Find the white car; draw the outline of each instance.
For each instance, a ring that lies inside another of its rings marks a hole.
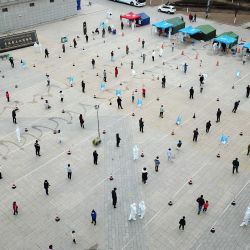
[[[170,14],[174,14],[176,11],[175,7],[171,5],[163,4],[165,5],[160,5],[162,6],[158,7],[158,11],[161,12],[167,13]]]

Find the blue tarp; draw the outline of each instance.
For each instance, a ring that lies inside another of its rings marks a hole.
[[[138,14],[140,17],[139,21],[140,25],[144,26],[143,25],[151,24],[150,23],[150,17],[145,13],[140,13]]]
[[[81,0],[77,0],[77,10],[81,10]]]
[[[221,43],[223,43],[227,45],[232,44],[237,41],[236,40],[236,39],[226,35],[221,35],[223,36],[220,36],[214,39],[214,41]]]
[[[154,26],[160,29],[166,29],[174,26],[172,25],[174,24],[169,23],[165,21],[161,21],[159,22],[153,23],[152,26]]]
[[[248,42],[244,44],[243,47],[249,49],[250,51],[250,42]]]
[[[199,33],[200,33],[202,32],[198,29],[191,27],[193,26],[190,26],[186,27],[182,29],[181,28],[178,32],[184,33],[189,35],[193,35]]]

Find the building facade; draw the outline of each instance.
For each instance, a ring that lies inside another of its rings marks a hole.
[[[56,20],[59,20],[67,18],[77,14],[77,0],[0,0],[0,33],[6,33],[28,28],[32,26]]]

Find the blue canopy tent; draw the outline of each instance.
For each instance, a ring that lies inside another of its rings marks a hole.
[[[159,35],[160,37],[160,35],[169,36],[169,33],[171,33],[171,29],[173,26],[173,24],[167,22],[163,20],[164,21],[160,21],[152,24],[153,27],[156,27],[156,31]]]
[[[236,39],[232,37],[225,35],[221,35],[223,36],[220,36],[214,39],[215,42],[223,43],[227,45],[229,45],[235,43]]]
[[[189,26],[187,27],[186,27],[182,29],[181,29],[177,32],[181,33],[181,36],[179,36],[180,40],[183,42],[185,41],[194,42],[194,40],[191,36],[202,32],[199,29],[195,28],[191,27],[193,26]]]
[[[142,26],[150,24],[150,17],[145,13],[141,13],[137,14],[141,17],[137,20],[136,19],[136,24],[140,26]]]
[[[182,29],[181,29],[178,31],[184,34],[191,35],[193,35],[201,32],[199,29],[195,28],[191,27],[193,26],[189,26],[187,27],[186,27]]]
[[[250,49],[250,42],[248,42],[244,44],[243,47],[244,48],[248,49],[249,51]]]

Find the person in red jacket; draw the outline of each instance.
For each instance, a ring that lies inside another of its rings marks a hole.
[[[206,212],[208,208],[209,204],[207,200],[203,206],[203,212]]]
[[[7,102],[10,102],[10,96],[8,91],[6,91],[6,96]]]
[[[13,207],[12,205],[13,209],[13,215],[17,215],[18,213],[18,206],[15,200],[13,203]]]
[[[118,69],[119,68],[115,67],[115,75],[116,79],[118,75]]]

